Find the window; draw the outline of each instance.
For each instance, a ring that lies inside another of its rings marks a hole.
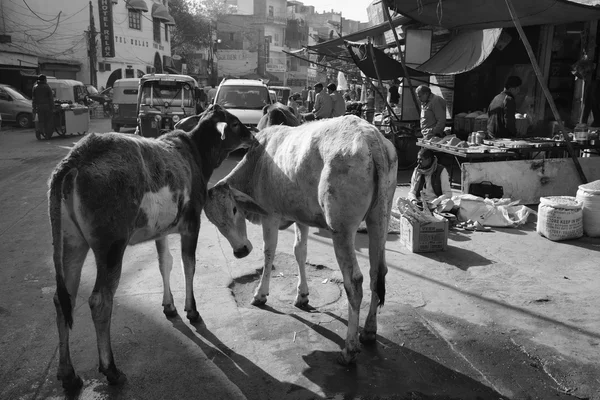
[[[270,17],[274,17],[274,7],[272,6],[268,6],[268,16]]]
[[[229,32],[229,39],[230,41],[234,41],[235,39],[235,33],[231,32],[230,34]]]
[[[153,20],[153,37],[155,42],[160,43],[161,41],[161,33],[160,20],[159,20],[155,18]]]
[[[280,34],[276,33],[274,35],[274,43],[275,45],[279,45],[280,43],[279,39],[279,35]]]
[[[141,30],[141,11],[135,10],[130,9],[128,13],[129,17],[129,28],[139,30]]]
[[[165,38],[164,36],[165,42],[167,42],[169,41],[169,25],[166,25],[165,23]]]

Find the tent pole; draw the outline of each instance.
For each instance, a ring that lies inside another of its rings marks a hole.
[[[514,9],[511,0],[505,0],[509,12],[527,52],[540,85],[549,104],[555,119],[558,122],[559,128],[563,133],[564,139],[566,143],[568,151],[574,163],[580,178],[583,183],[587,183],[588,182],[573,148],[571,140],[566,131],[555,104],[543,76],[532,49]]]
[[[383,88],[383,83],[380,77],[376,59],[375,54],[373,48],[373,44],[370,37],[368,39],[368,47],[373,61],[373,65],[376,73],[379,85],[379,89],[376,89],[376,90],[384,102],[387,108],[391,115],[393,115],[396,120],[401,121],[397,115],[387,101],[387,100],[380,91],[381,88]]]
[[[387,5],[383,4],[383,8],[386,18],[394,36],[400,57],[400,61],[403,69],[405,79],[407,79],[408,86],[414,103],[416,108],[417,112],[420,112],[420,106],[415,93],[413,89],[411,80],[408,71],[406,67],[405,56],[401,48],[400,43],[395,27],[393,26],[391,16]]]

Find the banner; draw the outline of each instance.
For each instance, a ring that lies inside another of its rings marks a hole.
[[[112,0],[98,0],[99,12],[99,27],[101,42],[101,52],[103,58],[115,57],[114,31],[113,28]]]

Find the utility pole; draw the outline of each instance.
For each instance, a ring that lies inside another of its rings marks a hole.
[[[96,34],[93,9],[92,1],[89,1],[89,11],[90,25],[88,46],[88,50],[90,69],[90,84],[97,88],[97,82],[96,59],[96,55],[97,51],[96,46]]]

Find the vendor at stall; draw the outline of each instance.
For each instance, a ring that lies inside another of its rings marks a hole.
[[[517,136],[516,121],[515,115],[516,113],[516,104],[515,97],[519,92],[522,81],[517,75],[508,77],[504,86],[504,90],[493,99],[489,105],[487,131],[488,137],[492,139],[501,138],[513,138]]]
[[[44,137],[51,138],[54,128],[54,95],[52,90],[48,84],[46,76],[42,74],[38,76],[36,85],[33,87],[32,94],[32,111],[35,116],[37,114],[39,125],[36,129],[43,132]]]
[[[416,94],[421,104],[420,124],[421,132],[424,138],[430,138],[434,136],[443,137],[446,120],[446,103],[443,98],[432,93],[430,88],[425,85],[419,85],[416,90]]]
[[[431,150],[423,148],[419,152],[417,158],[417,166],[414,171],[411,180],[411,187],[408,194],[408,199],[421,207],[425,204],[431,209],[436,209],[441,212],[447,211],[454,206],[451,199],[452,194],[449,175],[446,169],[443,165],[439,164],[437,158]]]

